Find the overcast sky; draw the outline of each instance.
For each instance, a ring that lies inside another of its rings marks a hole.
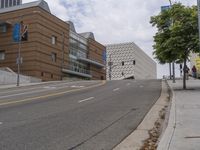
[[[156,31],[149,22],[151,16],[156,15],[160,12],[160,6],[170,5],[168,0],[45,0],[48,2],[51,12],[56,16],[65,21],[70,20],[74,22],[77,32],[85,32],[90,31],[94,33],[96,40],[103,44],[119,43],[126,42],[134,42],[145,52],[153,59],[152,53],[153,51],[152,47],[153,43],[153,37]],[[163,77],[161,76],[168,73],[168,65],[158,65],[158,77]],[[180,2],[186,5],[196,5],[196,0],[180,0],[178,1],[172,0],[172,2]],[[23,0],[23,3],[35,1],[36,0]],[[175,70],[178,71],[178,65]]]

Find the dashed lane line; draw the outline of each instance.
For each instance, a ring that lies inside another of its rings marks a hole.
[[[114,92],[119,90],[121,88],[117,88],[112,90],[114,91]]]
[[[78,103],[83,103],[81,102],[89,101],[95,98],[93,97],[88,98],[83,100],[78,101]]]
[[[27,98],[25,99],[12,101],[6,100],[4,102],[0,103],[0,106],[15,104],[25,102],[31,101],[35,100],[42,99],[50,97],[62,95],[67,93],[79,91],[88,89],[93,88],[104,85],[106,82],[107,81],[103,81],[99,84],[98,84],[90,86],[84,88],[69,90],[70,91],[65,91],[54,93],[49,94],[40,96]]]

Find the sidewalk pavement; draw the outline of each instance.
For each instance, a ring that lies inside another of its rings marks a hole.
[[[176,83],[172,83],[172,81],[168,81],[169,84],[172,89],[173,95],[171,108],[170,112],[169,121],[168,125],[162,137],[161,138],[158,148],[158,150],[200,150],[200,80],[195,80],[190,79],[192,80],[187,80],[187,90],[182,90],[183,81],[181,80],[177,80]]]
[[[73,82],[70,80],[68,81],[66,80],[62,81],[55,81],[41,82],[26,83],[20,83],[19,87],[30,86],[38,85],[42,85],[54,83],[69,82]],[[17,87],[17,84],[0,84],[0,89],[5,89]]]

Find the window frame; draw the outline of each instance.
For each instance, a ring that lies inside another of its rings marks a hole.
[[[53,35],[52,35],[51,39],[51,43],[52,45],[56,45],[57,41],[57,37]]]
[[[0,50],[0,61],[4,61],[6,59],[6,55],[5,50]],[[2,56],[2,54],[3,54],[3,55]]]
[[[53,52],[51,52],[51,61],[55,63],[57,62],[57,53]]]

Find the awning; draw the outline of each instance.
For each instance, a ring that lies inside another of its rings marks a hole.
[[[77,56],[77,60],[82,61],[88,63],[89,63],[96,66],[102,68],[106,66],[102,64],[92,60],[86,58],[78,57]]]

